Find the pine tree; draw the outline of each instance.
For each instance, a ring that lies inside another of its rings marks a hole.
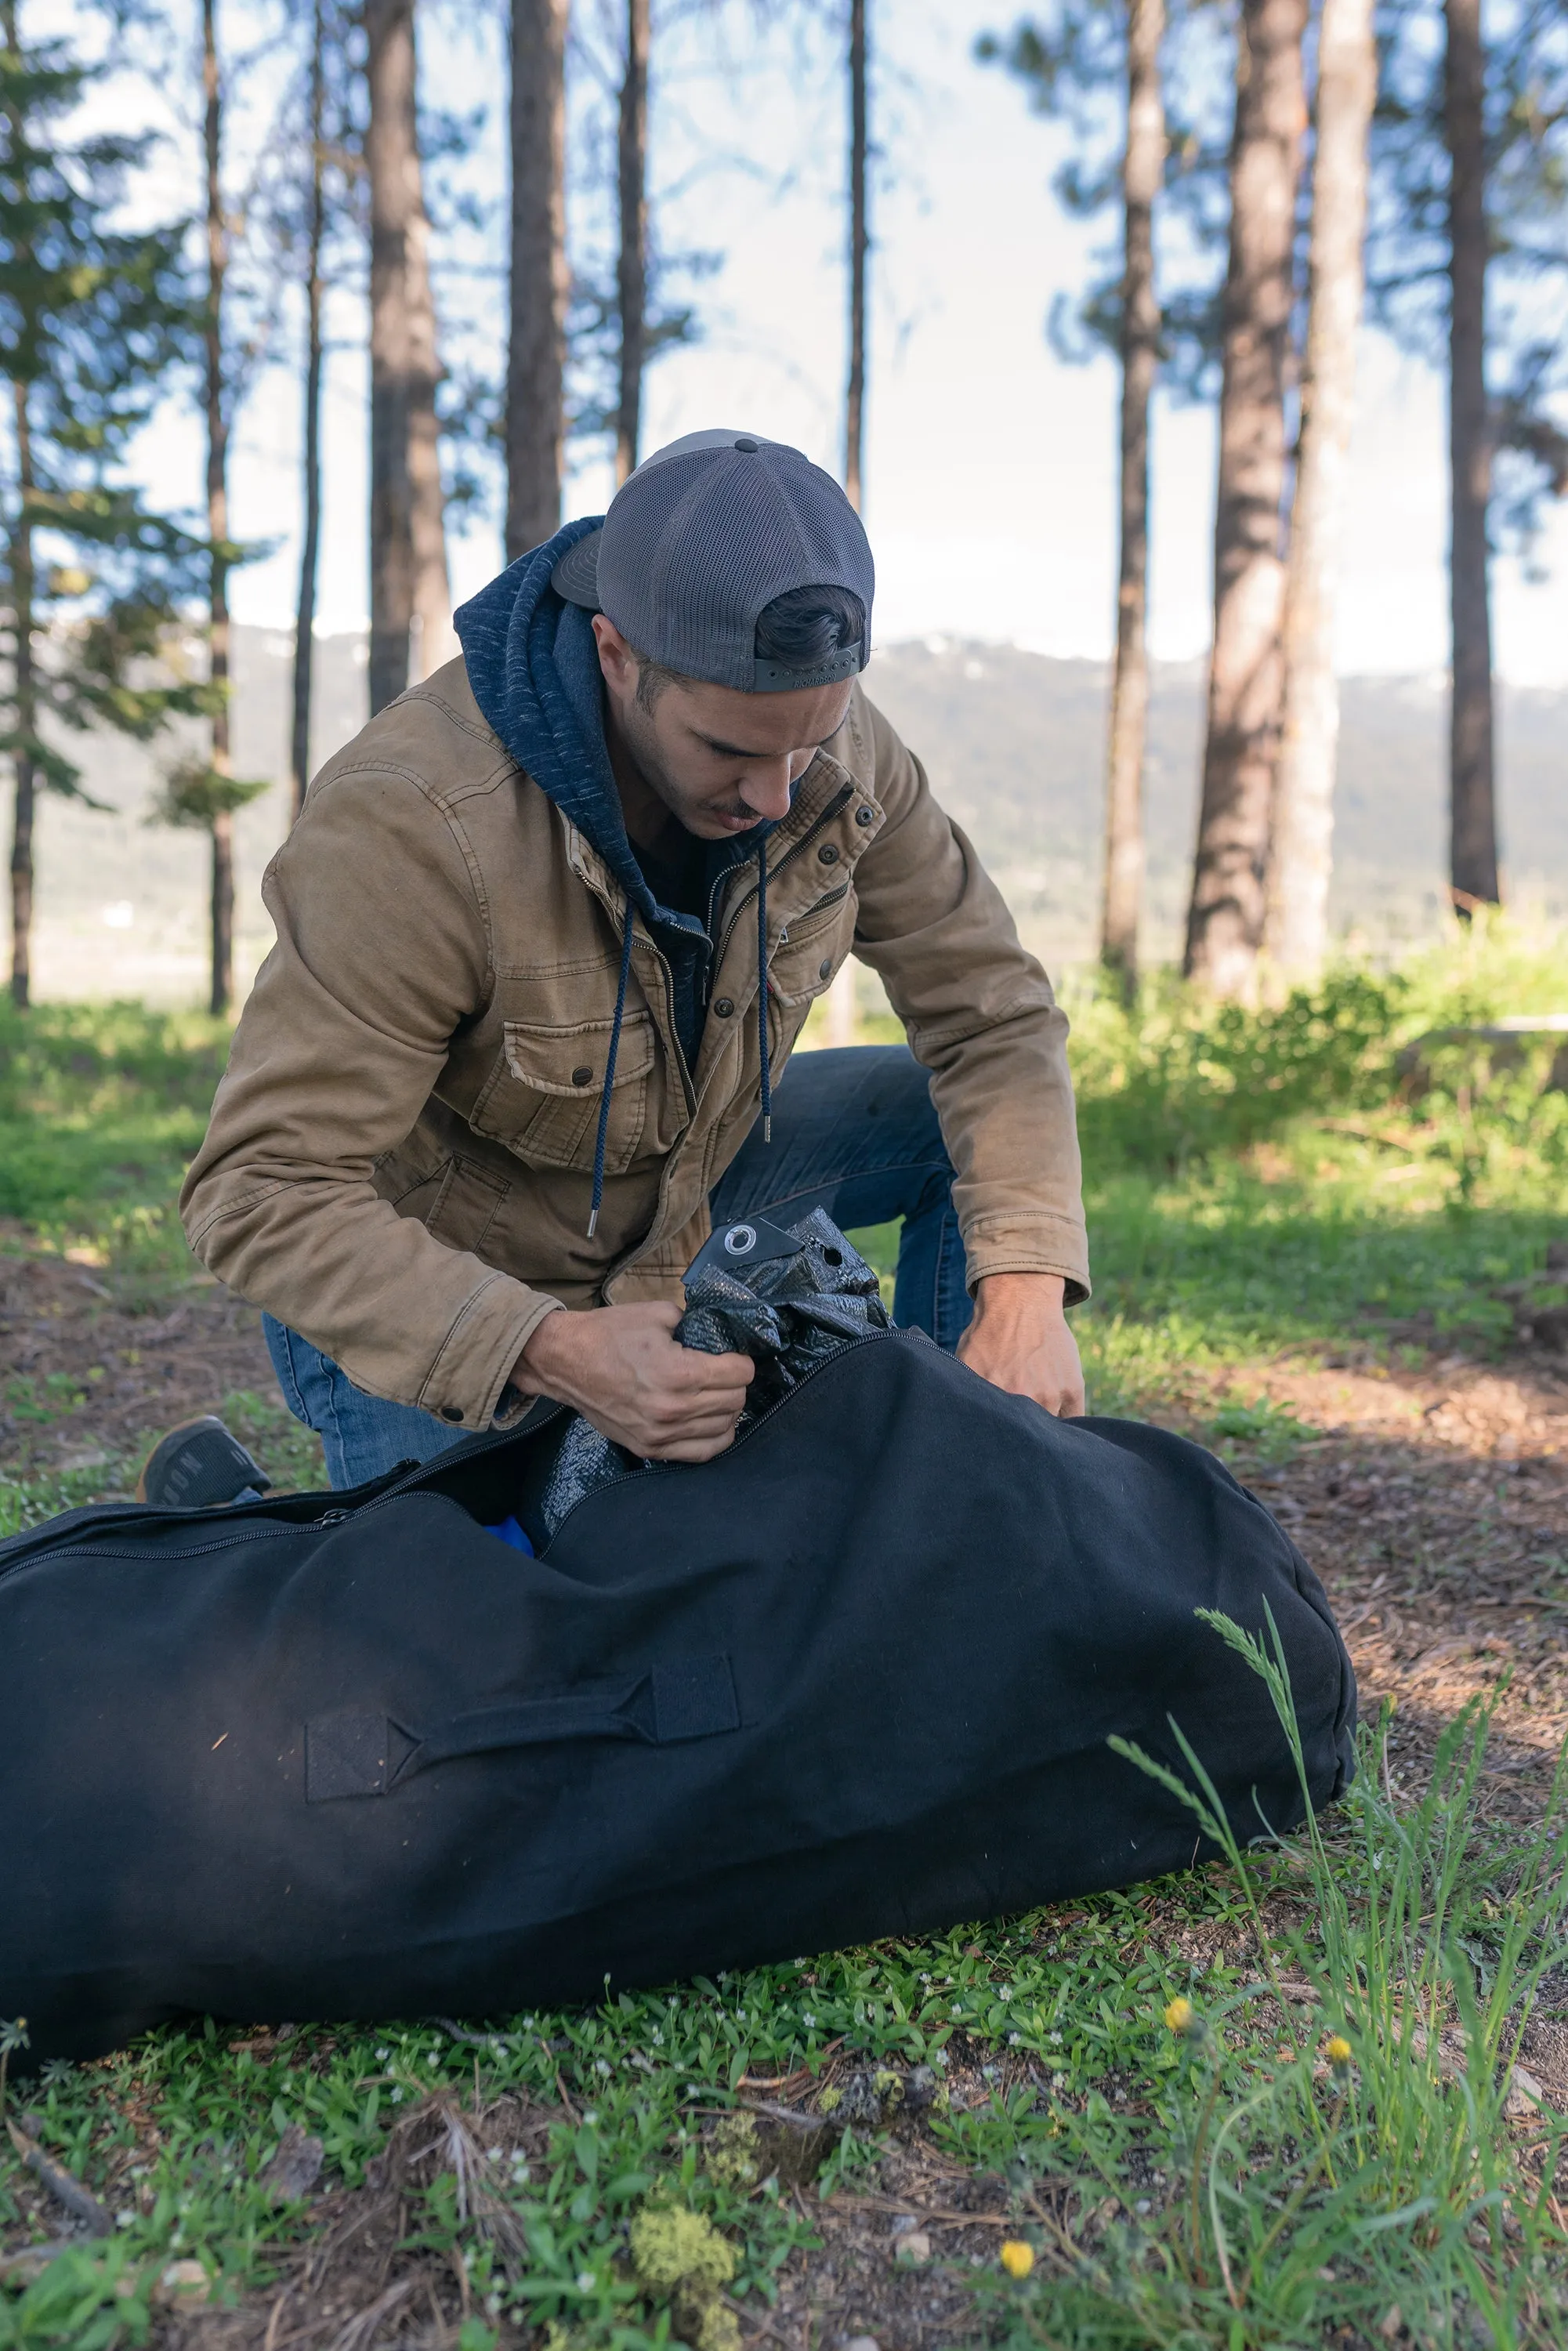
[[[506,550],[510,560],[551,535],[559,526],[565,423],[566,323],[570,287],[565,225],[565,64],[568,0],[511,0],[511,137],[510,319],[504,433],[507,472]]]
[[[121,473],[128,444],[151,413],[169,368],[188,353],[195,320],[183,262],[183,228],[119,232],[109,225],[148,146],[145,140],[107,132],[72,137],[70,120],[101,73],[59,39],[26,37],[16,0],[0,4],[0,367],[9,388],[10,465],[4,487],[5,563],[0,583],[0,751],[10,760],[16,790],[11,868],[12,998],[21,1008],[30,999],[36,802],[40,789],[88,800],[79,768],[62,749],[62,736],[104,726],[150,741],[172,715],[207,708],[207,691],[160,670],[166,634],[201,579],[203,543],[147,507]]]
[[[369,103],[365,149],[371,216],[371,430],[370,697],[372,715],[397,697],[414,676],[426,676],[454,651],[435,394],[441,377],[418,140],[415,0],[366,0],[364,15]]]
[[[1372,0],[1322,0],[1319,31],[1307,323],[1283,626],[1284,683],[1281,743],[1270,827],[1264,943],[1273,969],[1291,982],[1316,979],[1326,946],[1339,708],[1333,646],[1338,571],[1348,503],[1350,444],[1354,413],[1357,341],[1363,298],[1369,129],[1377,80]]]
[[[1296,194],[1305,113],[1302,52],[1308,0],[1243,0],[1238,49],[1228,266],[1223,302],[1223,360],[1215,537],[1214,618],[1199,828],[1187,925],[1185,972],[1220,996],[1245,997],[1253,987],[1263,927],[1266,857],[1281,719],[1284,565],[1281,549],[1287,465],[1285,400],[1292,305]]]

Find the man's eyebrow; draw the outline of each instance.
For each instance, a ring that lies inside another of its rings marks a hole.
[[[696,729],[692,730],[705,746],[721,756],[740,758],[749,759],[768,758],[784,755],[768,751],[759,751],[725,742]],[[811,747],[815,750],[822,750],[842,729],[842,721]]]

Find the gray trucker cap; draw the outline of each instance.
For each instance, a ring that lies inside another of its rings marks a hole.
[[[835,683],[858,674],[869,659],[874,569],[864,528],[841,486],[799,450],[743,433],[708,429],[686,435],[645,458],[617,493],[600,528],[577,541],[551,572],[552,585],[564,600],[605,614],[637,652],[682,675],[750,692],[779,692]],[[781,593],[810,586],[842,588],[858,597],[867,616],[863,637],[818,666],[803,670],[758,659],[755,628],[762,610]]]

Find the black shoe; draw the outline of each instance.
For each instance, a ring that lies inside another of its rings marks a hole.
[[[259,1495],[272,1484],[259,1465],[217,1417],[208,1415],[177,1426],[163,1436],[148,1458],[136,1485],[136,1499],[161,1508],[214,1508],[232,1503],[244,1495]]]

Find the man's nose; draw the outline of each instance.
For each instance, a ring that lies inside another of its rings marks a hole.
[[[746,805],[764,820],[779,820],[788,814],[790,803],[790,760],[787,755],[777,760],[748,769],[740,785],[740,795]]]

